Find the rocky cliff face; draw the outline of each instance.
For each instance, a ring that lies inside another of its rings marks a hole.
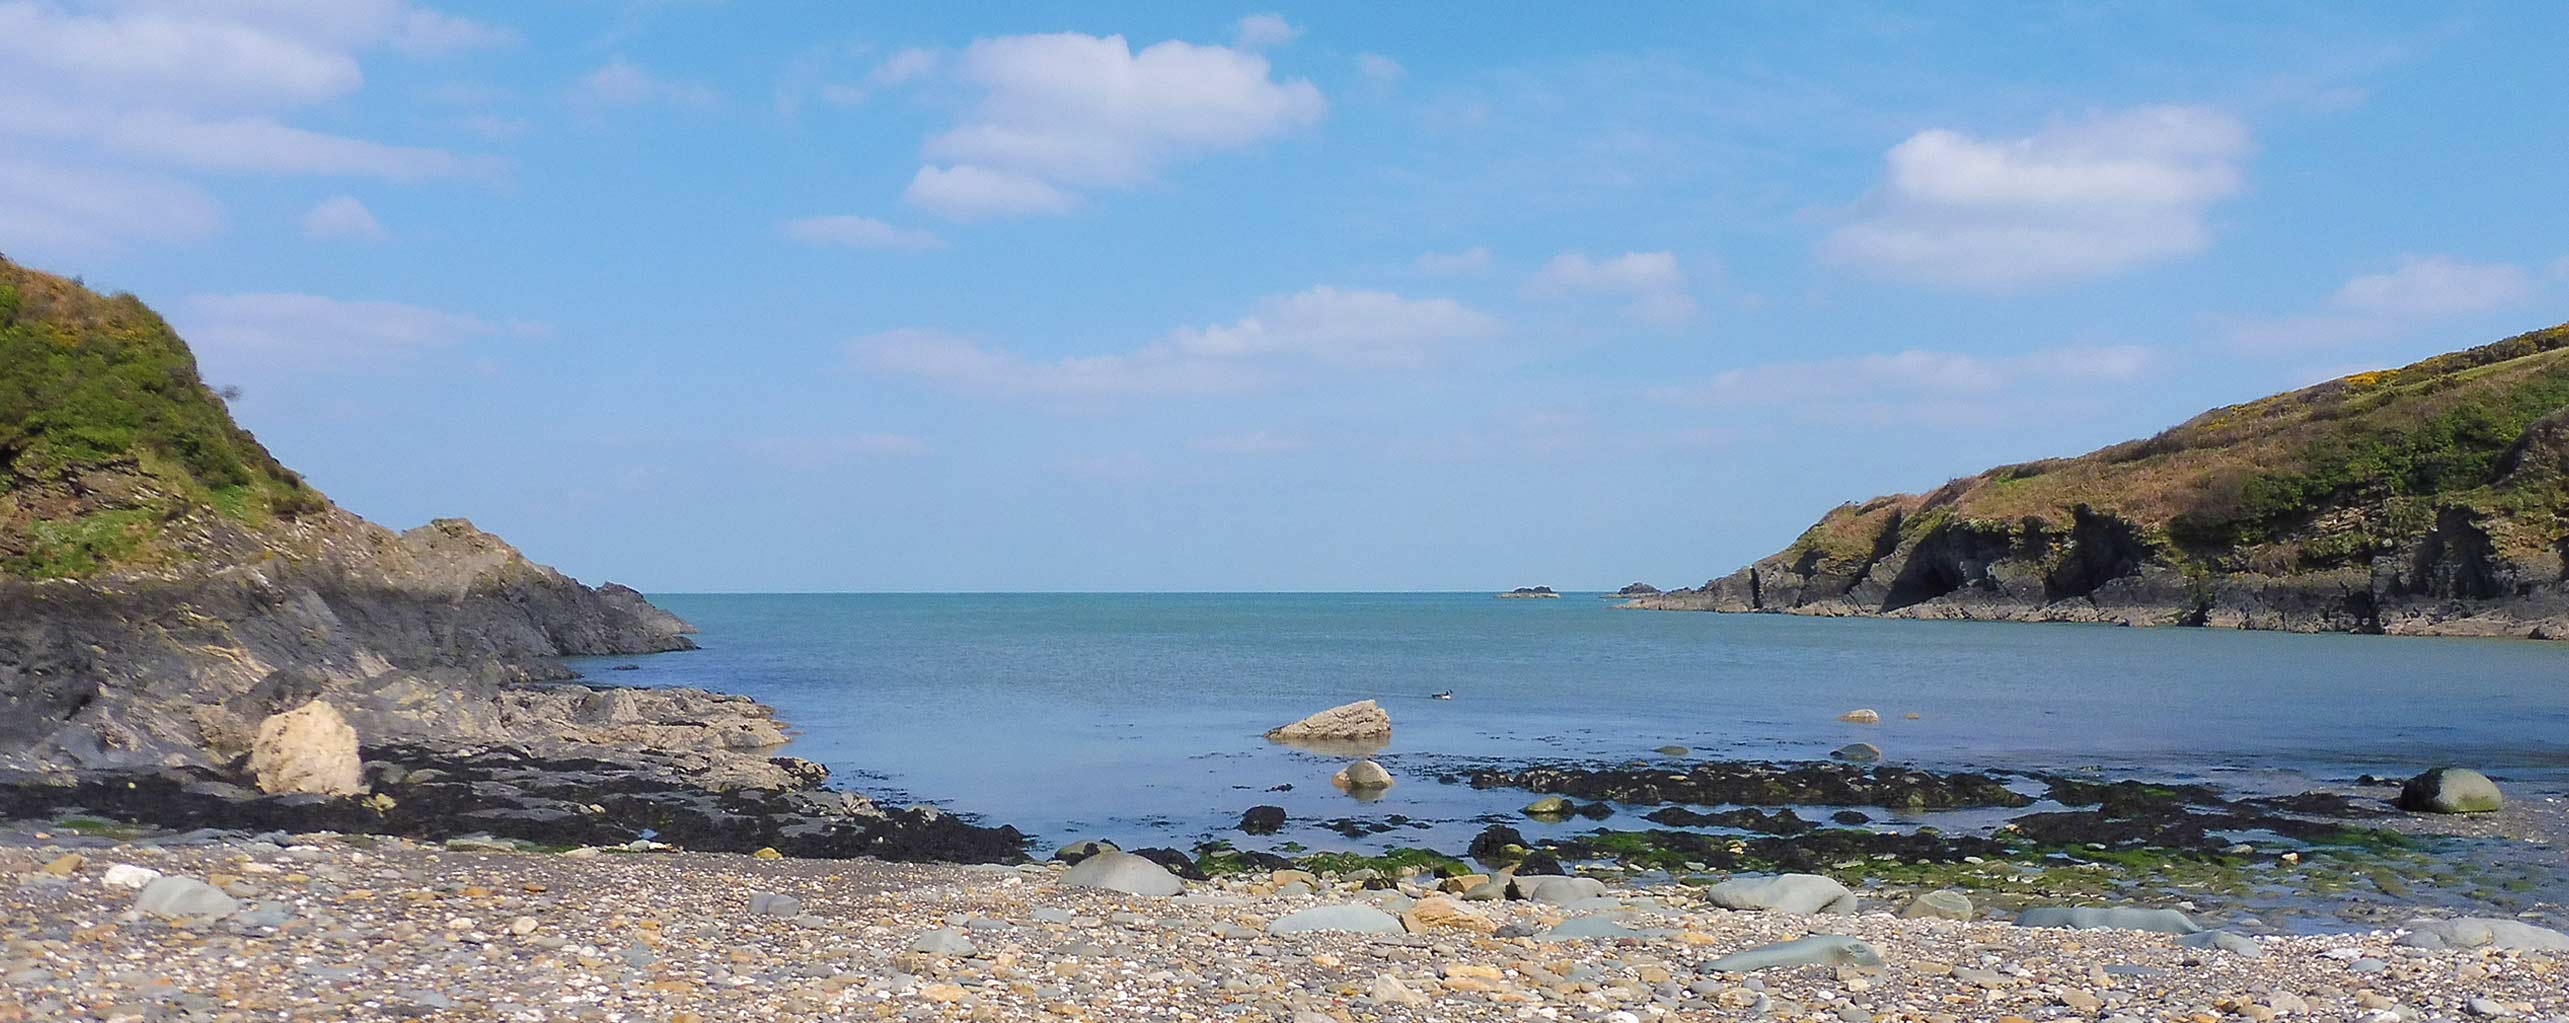
[[[1996,468],[1919,495],[1889,496],[1836,508],[1784,550],[1703,586],[1636,598],[1626,606],[1664,609],[2206,626],[2286,630],[2569,638],[2569,326],[2205,413],[2158,436],[2079,456]]]

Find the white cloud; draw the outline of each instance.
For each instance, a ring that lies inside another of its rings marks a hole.
[[[254,116],[219,120],[193,120],[171,115],[136,114],[109,127],[102,142],[116,152],[196,168],[373,177],[398,183],[445,177],[472,177],[491,181],[504,174],[504,164],[492,158],[460,156],[444,149],[393,145],[312,131]]]
[[[975,219],[987,217],[1066,212],[1078,203],[1075,197],[1037,177],[967,164],[949,167],[921,166],[904,193],[904,201],[952,219]]]
[[[868,73],[866,80],[869,85],[880,88],[907,84],[926,77],[935,71],[941,59],[935,51],[918,48],[906,48],[890,55]]]
[[[1417,257],[1416,264],[1421,271],[1433,274],[1456,275],[1475,274],[1488,270],[1492,261],[1491,252],[1485,247],[1476,246],[1467,249],[1451,252],[1426,252]]]
[[[661,78],[621,55],[617,55],[576,82],[572,90],[573,101],[582,105],[595,107],[628,106],[655,103],[691,108],[706,108],[716,104],[720,98],[714,90],[700,83]]]
[[[2424,258],[2410,257],[2393,271],[2356,277],[2345,284],[2334,295],[2335,304],[2352,310],[2406,317],[2428,317],[2478,312],[2513,304],[2530,296],[2531,277],[2522,267],[2508,263],[2474,264],[2442,256]]]
[[[981,39],[959,53],[946,73],[974,97],[959,123],[926,139],[921,149],[929,163],[911,185],[910,197],[931,209],[986,215],[1061,212],[1074,204],[1069,189],[1129,185],[1147,180],[1168,164],[1198,154],[1244,148],[1318,122],[1328,104],[1309,81],[1272,79],[1267,59],[1252,52],[1169,40],[1133,53],[1122,37],[1062,33]],[[936,204],[958,193],[993,194],[1005,185],[1006,202]],[[970,170],[967,180],[940,180]]]
[[[1387,88],[1401,80],[1406,74],[1405,67],[1392,58],[1380,53],[1360,53],[1356,58],[1357,71],[1362,78],[1378,88]]]
[[[2250,318],[2230,327],[2231,340],[2245,348],[2272,350],[2325,347],[2378,341],[2433,320],[2503,308],[2525,302],[2534,292],[2533,274],[2520,265],[2509,263],[2474,263],[2440,255],[2407,257],[2391,270],[2352,277],[2330,296],[2327,310],[2303,315]]]
[[[321,240],[350,239],[372,241],[383,239],[389,235],[379,221],[361,201],[349,196],[341,195],[322,200],[307,213],[302,221],[303,233],[308,239]]]
[[[1300,36],[1302,30],[1287,22],[1282,16],[1272,13],[1262,13],[1243,17],[1237,22],[1234,46],[1246,50],[1262,50],[1286,45]]]
[[[2201,250],[2209,243],[2208,209],[2244,188],[2242,165],[2252,151],[2248,128],[2226,113],[2199,107],[2160,106],[2094,116],[2019,138],[1984,140],[1946,129],[1920,132],[1888,151],[1886,180],[1822,246],[1826,258],[1914,280],[1988,290],[2005,290],[2043,282],[2094,277]]]
[[[1313,367],[1345,369],[1417,368],[1454,346],[1496,334],[1503,326],[1497,319],[1447,298],[1412,299],[1389,293],[1319,286],[1296,294],[1265,299],[1247,316],[1229,323],[1175,329],[1151,344],[1123,353],[1035,359],[942,332],[912,329],[888,331],[858,339],[850,348],[855,364],[874,372],[922,380],[953,391],[1007,397],[1090,399],[1123,396],[1203,395],[1247,390],[1275,383],[1291,373]]]
[[[2003,418],[2010,405],[2051,400],[2050,388],[2060,385],[2121,383],[2139,378],[2152,370],[2155,360],[2149,349],[2129,346],[2050,348],[2005,358],[1918,349],[1821,360],[1773,363],[1724,371],[1701,383],[1655,388],[1650,396],[1665,402],[1721,408],[1782,405],[1824,410],[1829,414],[1885,421],[1981,422]]]
[[[422,8],[409,8],[402,13],[398,29],[390,41],[394,48],[412,57],[434,57],[462,51],[503,48],[517,45],[522,40],[514,30]]]
[[[809,244],[917,251],[941,249],[947,246],[941,238],[927,231],[897,227],[872,218],[853,215],[826,215],[792,219],[782,223],[779,228],[786,237]]]
[[[921,457],[933,452],[929,444],[913,435],[882,432],[762,438],[752,443],[754,452],[793,467],[814,468],[862,460]]]
[[[1260,456],[1284,454],[1305,450],[1309,445],[1302,439],[1262,430],[1244,433],[1203,436],[1188,442],[1188,448],[1202,453],[1233,456]]]
[[[184,301],[180,332],[197,348],[232,356],[289,359],[362,358],[414,352],[448,346],[494,332],[490,325],[474,317],[395,302],[342,300],[307,294],[252,293],[193,296]]]
[[[222,219],[213,200],[194,186],[170,178],[37,162],[0,154],[0,241],[22,258],[32,253],[84,253],[111,250],[129,244],[182,242],[212,234]]]
[[[1597,262],[1578,252],[1562,252],[1536,271],[1527,283],[1527,293],[1541,297],[1562,297],[1586,294],[1605,294],[1629,299],[1622,312],[1636,320],[1670,326],[1692,318],[1698,307],[1686,290],[1687,279],[1672,251],[1632,252]]]

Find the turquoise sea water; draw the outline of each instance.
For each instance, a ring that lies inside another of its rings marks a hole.
[[[601,682],[698,686],[747,694],[774,705],[800,734],[787,752],[828,764],[847,787],[1014,824],[1047,841],[1102,835],[1130,846],[1229,837],[1250,848],[1290,839],[1316,850],[1419,843],[1459,849],[1485,814],[1513,813],[1531,794],[1437,784],[1431,773],[1458,760],[1633,759],[1669,743],[1719,757],[1817,759],[1845,741],[1874,741],[1891,760],[1941,768],[2103,769],[2108,775],[2214,782],[2245,791],[2291,791],[2364,773],[2404,775],[2440,762],[2478,766],[2520,793],[2569,789],[2569,644],[1997,623],[1928,622],[1626,611],[1592,595],[1517,601],[1476,594],[897,595],[659,595],[652,598],[700,627],[703,650],[641,658],[582,659],[573,665]],[[1344,759],[1270,744],[1261,732],[1328,705],[1377,697],[1395,720],[1394,741],[1377,756],[1401,780],[1379,801],[1357,802],[1327,784]],[[1229,832],[1244,808],[1281,804],[1296,823],[1270,843]],[[1379,837],[1355,840],[1316,826],[1329,819],[1390,820],[1414,822]],[[1883,712],[1877,727],[1835,721],[1855,706]]]

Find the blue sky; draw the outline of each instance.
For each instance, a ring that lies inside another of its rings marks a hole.
[[[1906,5],[1483,5],[989,5],[0,0],[0,253],[152,301],[195,343],[210,380],[243,388],[238,417],[343,504],[393,526],[461,513],[575,574],[662,590],[1439,589],[1696,583],[1777,548],[1834,503],[2146,434],[2209,407],[2569,320],[2569,74],[2555,52],[2569,19],[2557,5],[1972,5],[1923,16]]]

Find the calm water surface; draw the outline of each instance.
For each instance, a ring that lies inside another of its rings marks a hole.
[[[1485,814],[1511,812],[1531,795],[1438,784],[1428,773],[1457,759],[1634,758],[1671,743],[1711,756],[1816,760],[1848,740],[1874,741],[1893,760],[1940,768],[2102,769],[2113,775],[2217,782],[2244,791],[2292,790],[2361,773],[2404,774],[2439,762],[2480,766],[2514,790],[2561,791],[2569,778],[2569,644],[2159,629],[1622,611],[1593,596],[1508,601],[1477,594],[902,595],[656,595],[653,599],[701,627],[700,652],[574,662],[594,679],[742,692],[775,706],[800,733],[789,752],[825,763],[851,788],[1012,823],[1048,841],[1103,835],[1132,846],[1223,836],[1247,806],[1275,802],[1298,822],[1282,838],[1320,849],[1419,843],[1458,848]],[[1267,744],[1260,732],[1331,704],[1377,697],[1395,720],[1395,739],[1378,757],[1401,779],[1382,800],[1359,804],[1326,782],[1344,759]],[[1351,840],[1315,826],[1321,820],[1395,816],[1426,822],[1373,840]],[[1880,709],[1881,726],[1839,724],[1834,716],[1855,706]]]

